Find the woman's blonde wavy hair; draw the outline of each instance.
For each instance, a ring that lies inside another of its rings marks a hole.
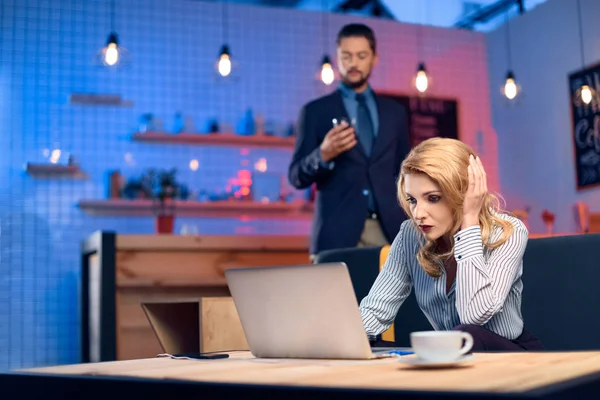
[[[472,148],[458,140],[446,138],[431,138],[414,147],[402,163],[398,183],[398,199],[403,209],[415,224],[404,187],[406,174],[421,173],[425,174],[439,185],[445,199],[452,210],[454,223],[449,234],[450,243],[449,250],[445,253],[438,253],[436,242],[426,240],[417,253],[417,259],[426,273],[433,277],[441,277],[441,271],[439,263],[452,256],[454,252],[454,234],[459,231],[462,223],[462,212],[464,200],[468,186],[468,177],[469,155],[476,155]],[[502,212],[499,197],[487,192],[479,218],[479,223],[481,227],[483,243],[489,248],[495,248],[501,245],[509,238],[513,231],[513,227],[511,223],[500,218],[495,214]],[[501,227],[503,232],[500,238],[494,242],[489,242],[495,226]]]

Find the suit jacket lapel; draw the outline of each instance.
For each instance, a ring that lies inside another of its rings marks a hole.
[[[392,138],[395,133],[386,128],[391,125],[391,114],[382,108],[382,104],[378,95],[374,95],[376,100],[378,116],[379,120],[378,131],[377,135],[374,141],[371,155],[371,159],[374,160],[382,154],[387,149]]]

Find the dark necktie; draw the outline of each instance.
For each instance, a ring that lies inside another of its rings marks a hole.
[[[358,103],[357,114],[357,134],[368,158],[370,156],[372,148],[374,135],[372,119],[366,102],[366,96],[362,93],[356,94],[356,99]]]
[[[356,99],[358,103],[357,116],[357,120],[356,124],[358,137],[366,153],[367,157],[370,157],[374,138],[374,132],[373,125],[370,113],[366,103],[366,98],[363,93],[356,94]],[[375,203],[372,188],[369,187],[369,189],[362,192],[368,196],[368,206],[369,212],[375,212]]]

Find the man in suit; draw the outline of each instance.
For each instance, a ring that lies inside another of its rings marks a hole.
[[[403,106],[391,98],[374,93],[368,82],[372,70],[378,61],[375,35],[368,26],[361,24],[348,24],[341,29],[337,38],[337,66],[342,79],[338,89],[332,93],[307,103],[301,110],[298,120],[295,147],[288,173],[289,182],[298,189],[306,188],[316,183],[317,191],[310,247],[310,252],[313,257],[319,252],[330,249],[359,246],[381,246],[392,242],[406,216],[398,204],[396,184],[401,163],[410,150],[407,115]]]

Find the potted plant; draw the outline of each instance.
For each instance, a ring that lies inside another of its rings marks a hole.
[[[552,234],[553,232],[553,227],[555,219],[555,215],[546,209],[544,209],[541,215],[543,221],[546,227],[546,230],[548,234]]]
[[[142,178],[143,185],[148,188],[154,203],[154,210],[156,215],[155,228],[158,234],[173,234],[175,211],[175,200],[178,196],[179,192],[179,186],[176,180],[176,168],[169,170],[160,170],[150,169]]]
[[[129,179],[122,189],[119,196],[128,199],[147,199],[152,198],[151,193],[149,187],[144,185],[141,179]]]

